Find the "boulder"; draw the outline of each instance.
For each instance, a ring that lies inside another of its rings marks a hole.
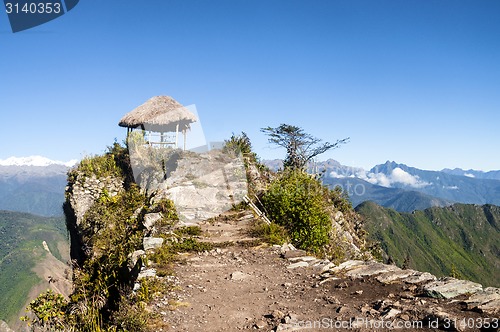
[[[144,250],[155,249],[161,247],[164,241],[164,239],[163,238],[151,237],[145,237],[143,240],[143,244]]]
[[[473,294],[482,291],[482,286],[477,283],[465,280],[461,280],[453,278],[444,278],[433,282],[426,284],[423,289],[426,294],[431,297],[438,298],[443,298],[447,299],[456,297],[463,294]]]
[[[293,263],[286,267],[289,269],[293,269],[301,267],[308,267],[309,265],[308,263],[303,261],[298,261],[300,262]]]
[[[489,287],[481,291],[477,292],[464,301],[467,306],[467,310],[473,310],[483,312],[492,315],[500,313],[500,289],[491,287]]]
[[[231,280],[236,281],[240,281],[246,279],[250,277],[250,275],[242,272],[240,271],[236,271],[232,273],[231,272],[230,278]]]
[[[140,280],[144,278],[151,278],[156,276],[156,269],[152,268],[148,269],[146,269],[140,272],[137,278],[137,280]]]
[[[143,224],[145,228],[149,231],[151,231],[156,223],[157,222],[162,219],[162,217],[161,213],[149,213],[144,215],[144,220]]]
[[[397,271],[402,271],[397,266],[379,263],[374,261],[347,261],[332,269],[331,271],[335,273],[345,273],[345,275],[355,278],[362,278],[362,277]]]

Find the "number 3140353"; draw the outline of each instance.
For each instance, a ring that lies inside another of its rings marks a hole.
[[[7,14],[13,14],[11,13],[17,14],[21,13],[30,14],[59,14],[61,11],[61,4],[57,2],[53,3],[24,3],[22,6],[18,3],[11,3],[7,2],[9,3],[5,3],[6,9]]]

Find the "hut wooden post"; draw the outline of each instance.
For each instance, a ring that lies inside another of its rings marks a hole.
[[[184,127],[183,131],[183,135],[184,141],[183,149],[185,152],[186,148],[186,130]]]
[[[178,135],[179,129],[179,125],[177,122],[176,127],[176,148],[178,148]]]

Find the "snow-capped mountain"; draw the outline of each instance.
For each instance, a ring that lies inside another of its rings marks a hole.
[[[52,160],[42,156],[30,156],[28,157],[10,157],[6,159],[0,159],[0,166],[34,166],[43,167],[53,165],[62,165],[67,167],[71,167],[75,165],[79,160],[74,159],[67,162]]]
[[[4,160],[0,160],[0,210],[7,210],[31,213],[44,216],[58,216],[63,214],[62,205],[64,201],[64,190],[67,180],[67,173],[71,166],[75,165],[77,161],[73,160],[68,162],[56,161],[40,156],[33,156],[29,157],[11,157]]]

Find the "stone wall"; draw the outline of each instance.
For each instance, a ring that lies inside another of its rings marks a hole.
[[[66,198],[74,212],[77,225],[79,225],[84,215],[96,200],[98,200],[105,190],[110,197],[117,195],[119,192],[124,190],[123,184],[123,180],[119,178],[110,176],[98,178],[94,175],[88,177],[78,171],[74,171],[76,175],[74,182],[69,184],[66,188]]]
[[[114,196],[124,189],[123,184],[123,180],[119,178],[110,176],[98,178],[94,175],[89,177],[77,170],[73,170],[74,173],[71,181],[69,181],[65,194],[66,200],[64,207],[67,228],[70,236],[70,258],[78,263],[82,263],[85,258],[84,248],[87,246],[82,242],[81,225],[84,215],[95,202],[105,192],[110,196]]]

